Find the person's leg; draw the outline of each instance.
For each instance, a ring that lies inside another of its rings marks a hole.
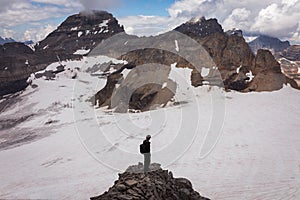
[[[151,154],[149,153],[145,153],[144,156],[144,172],[148,172],[149,171],[149,167],[151,160]]]

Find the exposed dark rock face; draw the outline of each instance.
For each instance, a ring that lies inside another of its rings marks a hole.
[[[280,64],[282,72],[287,76],[287,83],[289,83],[292,87],[296,89],[300,89],[300,71],[299,73],[300,65],[300,61],[291,61],[285,58],[281,58],[277,60]]]
[[[42,41],[36,46],[36,50],[39,51],[54,52],[59,55],[61,54],[72,55],[76,50],[83,49],[87,50],[92,49],[97,45],[104,39],[108,38],[117,33],[124,32],[124,28],[118,24],[118,21],[110,13],[103,11],[93,11],[89,12],[83,12],[69,17],[54,31],[48,35],[46,39]]]
[[[300,45],[294,45],[292,46],[291,46],[284,50],[281,54],[281,55],[289,60],[294,61],[300,61]]]
[[[176,30],[191,37],[201,44],[206,50],[212,58],[218,69],[221,75],[224,85],[225,89],[231,89],[241,91],[248,87],[248,78],[246,75],[250,70],[254,60],[254,56],[249,47],[243,38],[242,31],[238,30],[234,30],[224,33],[223,29],[216,19],[212,19],[206,20],[205,18],[201,18],[201,20],[193,23],[187,23],[180,26],[175,29]],[[201,86],[201,84],[193,82],[193,86]],[[237,72],[238,68],[244,69]],[[203,77],[199,77],[200,79]]]
[[[279,64],[271,53],[270,51],[261,49],[257,51],[257,55],[255,59],[255,63],[252,69],[253,74],[255,75],[254,78],[249,85],[248,89],[246,90],[251,91],[271,91],[278,90],[282,88],[284,83],[286,83],[286,78],[281,72],[280,64]]]
[[[174,178],[172,172],[166,170],[159,169],[146,173],[138,173],[126,172],[119,175],[119,179],[115,181],[114,185],[106,192],[99,196],[95,197],[91,197],[91,200],[210,200],[207,198],[203,197],[196,191],[194,191],[191,183],[188,179],[184,178]]]
[[[166,105],[173,97],[175,95],[176,91],[177,84],[173,81],[168,78],[171,68],[171,67],[161,65],[153,64],[155,65],[149,64],[136,67],[132,65],[125,65],[119,70],[118,70],[107,77],[107,82],[104,88],[99,91],[95,96],[95,105],[103,106],[107,106],[110,108],[114,108],[116,112],[126,112],[130,109],[145,111],[157,107]],[[131,69],[125,78],[124,77],[122,71],[126,69]]]
[[[175,28],[175,32],[176,31],[187,34],[187,35],[191,36],[200,37],[204,37],[217,33],[223,33],[223,30],[220,24],[219,25],[216,19],[209,19],[207,20],[203,17],[199,19],[194,18],[187,22]]]
[[[47,66],[41,62],[39,55],[34,53],[32,49],[22,43],[18,43],[14,42],[15,43],[7,43],[3,45],[0,45],[0,96],[19,91],[25,89],[28,85],[26,81],[32,72],[39,70]]]
[[[254,40],[249,43],[249,45],[253,52],[254,53],[256,54],[259,49],[266,49],[270,50],[273,54],[274,55],[276,55],[286,49],[290,46],[290,43],[287,41],[282,41],[277,38],[272,37],[264,35],[261,35]]]

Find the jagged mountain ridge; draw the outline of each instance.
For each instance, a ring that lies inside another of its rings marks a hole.
[[[58,55],[62,60],[71,59],[80,59],[82,55],[73,55],[78,50],[84,49],[87,52],[92,49],[105,39],[119,33],[125,33],[124,29],[112,15],[104,11],[94,11],[90,13],[80,13],[69,17],[54,31],[47,36],[46,39],[38,43],[35,47],[35,51],[30,53],[30,56],[25,53],[21,60],[17,61],[12,59],[2,66],[10,68],[17,62],[19,67],[24,67],[28,60],[33,69],[40,69],[57,60]],[[252,71],[255,76],[254,56],[243,38],[241,33],[237,34],[232,34],[224,33],[222,26],[218,23],[216,19],[206,19],[203,17],[199,19],[193,19],[175,28],[175,30],[193,38],[203,46],[214,60],[220,72],[226,88],[242,91],[249,87],[247,73]],[[144,62],[149,58],[153,59],[158,63],[162,62],[162,57],[157,55],[157,51],[153,50],[150,54],[154,56],[149,56],[149,52],[144,54],[140,50],[138,54],[130,53],[121,56],[121,58],[138,65]],[[196,86],[202,86],[202,77],[194,70],[192,84]],[[262,88],[259,90],[272,90],[281,88],[269,86],[266,88]],[[175,60],[166,54],[163,58],[169,60],[168,63]],[[190,67],[189,64],[178,62],[181,67]],[[23,76],[27,76],[35,70],[28,70]],[[253,86],[249,91],[256,90],[257,86]],[[9,70],[19,73],[21,71],[15,70]],[[242,69],[237,73],[237,68]],[[280,78],[281,82],[284,82],[283,78]],[[11,58],[17,55],[12,54]],[[138,37],[132,37],[134,40]],[[39,65],[39,68],[33,66]]]
[[[260,35],[254,40],[250,42],[249,41],[249,45],[254,54],[256,54],[259,48],[260,49],[266,49],[270,50],[273,54],[273,55],[277,55],[278,54],[289,47],[290,45],[289,41],[282,41],[277,38],[265,35]]]
[[[2,38],[0,35],[0,45],[2,45],[6,43],[16,42],[15,41],[15,40],[11,38]]]

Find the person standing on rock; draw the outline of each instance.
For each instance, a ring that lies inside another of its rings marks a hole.
[[[144,173],[148,172],[149,170],[149,168],[151,160],[150,146],[150,142],[151,136],[149,135],[147,135],[145,140],[143,141],[141,153],[144,155]]]

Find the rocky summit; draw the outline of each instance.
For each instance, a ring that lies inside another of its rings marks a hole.
[[[140,168],[137,166],[132,166],[125,172],[119,175],[119,179],[115,181],[114,185],[107,191],[101,195],[96,197],[91,197],[91,200],[208,200],[210,199],[201,196],[198,192],[194,190],[191,183],[188,179],[184,178],[174,178],[172,172],[170,171],[159,168],[153,171],[145,173],[135,173],[131,171],[134,168]]]
[[[69,55],[74,53],[78,50],[91,50],[103,40],[110,37],[115,34],[122,32],[124,32],[124,28],[118,24],[118,21],[114,18],[112,14],[104,11],[91,11],[87,12],[82,12],[78,14],[73,15],[69,17],[54,31],[47,36],[45,40],[41,41],[36,47],[37,51],[55,52],[59,55],[60,54],[65,54]]]

